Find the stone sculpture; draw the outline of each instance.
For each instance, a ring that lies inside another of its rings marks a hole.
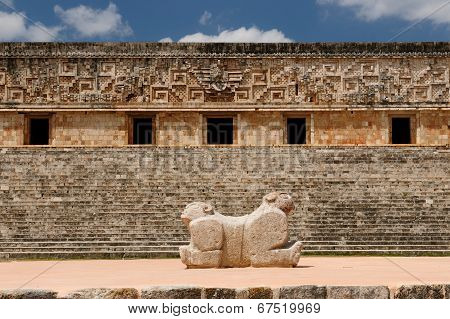
[[[292,213],[295,207],[291,196],[285,193],[273,192],[264,197],[261,205],[251,214],[239,217],[225,216],[215,211],[211,205],[203,202],[195,202],[188,205],[182,213],[181,218],[188,228],[191,236],[190,245],[180,247],[180,254],[182,262],[189,268],[250,267],[295,267],[298,263],[302,246],[301,242],[289,243],[287,216]]]

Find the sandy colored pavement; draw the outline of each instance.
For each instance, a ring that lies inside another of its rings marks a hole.
[[[186,270],[179,259],[119,260],[89,260],[0,262],[0,289],[33,288],[51,289],[63,293],[73,290],[85,288],[120,288],[125,287],[140,288],[163,285],[193,285],[207,287],[247,287],[264,286],[277,287],[289,285],[304,285],[308,284],[327,285],[387,285],[391,287],[397,287],[404,284],[450,283],[450,257],[301,257],[298,268],[263,268]]]

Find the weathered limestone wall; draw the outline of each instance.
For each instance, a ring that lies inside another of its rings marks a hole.
[[[181,211],[186,204],[193,201],[211,201],[220,212],[235,215],[247,214],[256,208],[264,195],[274,190],[285,191],[291,194],[298,206],[290,222],[292,238],[305,240],[306,252],[396,252],[410,254],[430,253],[445,254],[450,253],[450,170],[449,165],[450,153],[447,147],[288,147],[197,147],[49,148],[0,148],[0,256],[13,258],[24,256],[158,256],[177,253],[177,247],[188,240],[188,234],[179,217]]]
[[[24,116],[16,113],[17,112],[0,112],[0,146],[14,146],[23,145],[24,136],[24,132],[23,128],[24,124]]]
[[[397,114],[411,116],[413,128],[413,143],[420,145],[448,145],[450,133],[450,111],[429,111],[403,112],[371,111],[333,111],[311,112],[238,112],[218,113],[224,116],[234,116],[236,123],[236,144],[243,146],[263,146],[282,145],[286,143],[286,117],[305,117],[307,128],[307,144],[316,145],[384,145],[389,144],[390,116]],[[58,112],[53,115],[52,126],[52,146],[123,146],[128,144],[129,126],[129,114],[122,112]],[[154,118],[154,132],[156,145],[163,146],[198,146],[205,143],[205,117],[210,113],[190,112],[160,112],[156,113],[133,113],[140,115]],[[24,128],[25,119],[24,115],[13,112],[0,112],[0,146],[19,146],[24,144]]]
[[[337,145],[341,144],[360,145],[384,145],[390,143],[390,117],[393,116],[403,115],[411,117],[412,133],[413,143],[421,145],[448,145],[450,133],[450,111],[432,111],[423,110],[415,112],[393,111],[349,111],[327,112],[314,112],[314,145]]]
[[[95,112],[90,112],[86,114],[85,112],[61,112],[55,114],[53,133],[53,140],[51,145],[56,146],[119,146],[128,144],[127,138],[128,134],[127,125],[127,116],[123,113]]]
[[[420,124],[418,130],[419,130],[418,135],[419,143],[425,145],[450,145],[450,111],[419,111],[419,118]]]
[[[280,112],[244,112],[237,115],[238,129],[238,133],[239,137],[238,141],[240,145],[266,146],[275,145],[280,145],[284,144],[284,135],[285,127],[283,114]]]
[[[201,115],[197,112],[161,112],[156,117],[156,129],[155,133],[157,145],[166,146],[182,146],[189,145],[194,146],[203,144],[203,138],[202,134],[203,130],[203,123]]]
[[[343,111],[339,112],[318,112],[314,114],[314,143],[318,145],[341,144],[357,144],[378,145],[389,144],[389,121],[387,112],[377,111]]]

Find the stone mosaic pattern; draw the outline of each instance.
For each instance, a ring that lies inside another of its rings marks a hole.
[[[44,105],[71,106],[75,108],[106,108],[138,105],[142,108],[169,107],[188,109],[204,105],[214,108],[219,103],[232,103],[236,105],[256,104],[264,107],[278,105],[294,105],[306,107],[338,105],[366,106],[371,105],[399,105],[406,109],[412,104],[436,104],[448,107],[450,86],[449,75],[450,63],[448,43],[434,44],[380,44],[371,46],[362,44],[309,44],[272,45],[264,44],[249,46],[232,44],[226,45],[201,45],[116,44],[11,44],[5,43],[0,46],[0,99],[3,108],[14,108],[18,105],[34,104],[37,108]]]
[[[73,148],[0,148],[0,258],[45,257],[135,257],[178,256],[178,247],[187,243],[189,239],[188,231],[179,221],[180,213],[187,203],[197,200],[210,201],[219,212],[238,216],[253,211],[265,194],[275,189],[292,195],[298,207],[289,221],[291,240],[302,240],[305,253],[349,253],[450,254],[450,196],[449,192],[450,176],[449,165],[450,153],[447,147],[225,147],[215,148],[211,147]]]

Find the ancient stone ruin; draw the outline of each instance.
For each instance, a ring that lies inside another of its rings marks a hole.
[[[449,144],[450,134],[450,42],[431,43],[282,43],[278,44],[160,43],[0,43],[0,259],[41,258],[128,258],[179,257],[179,247],[189,244],[190,234],[179,220],[179,212],[192,201],[212,202],[229,216],[239,217],[252,211],[263,196],[274,190],[290,194],[299,207],[289,215],[290,240],[300,239],[303,244],[302,254],[363,254],[450,255],[450,193]],[[250,263],[237,257],[222,256],[221,264]],[[212,214],[208,223],[216,225]]]
[[[248,215],[238,217],[226,216],[214,211],[211,205],[201,202],[195,202],[188,205],[180,217],[189,229],[191,237],[190,245],[180,247],[180,254],[182,262],[189,268],[249,267],[295,267],[298,263],[302,246],[301,242],[288,243],[288,229],[287,216],[292,213],[295,208],[292,198],[287,193],[273,192],[264,197],[261,205],[254,211]]]

